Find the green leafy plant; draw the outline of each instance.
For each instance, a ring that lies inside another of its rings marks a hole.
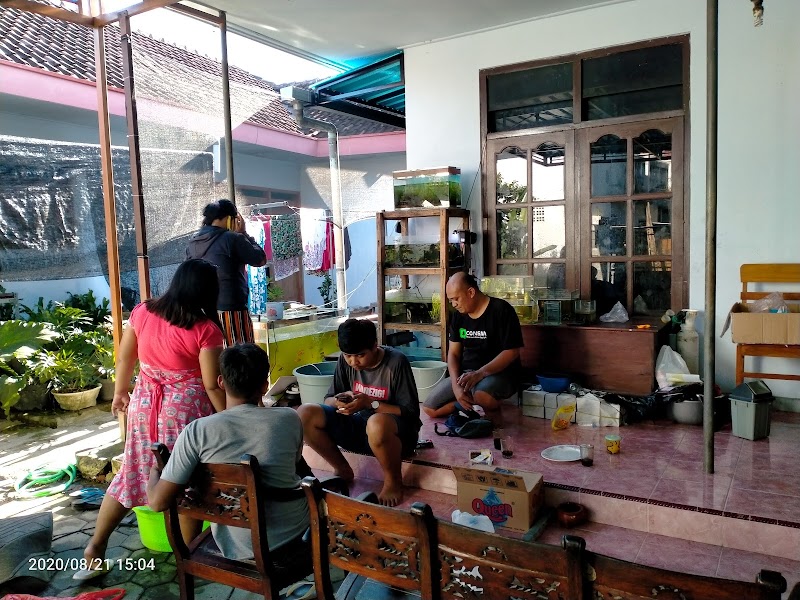
[[[322,275],[323,279],[321,285],[317,287],[322,297],[324,306],[332,307],[336,300],[335,288],[334,288],[331,276],[329,271],[325,271]]]
[[[276,285],[268,278],[267,281],[267,302],[278,302],[282,300],[284,295],[284,290]]]
[[[64,393],[75,392],[90,389],[98,385],[100,377],[96,367],[82,355],[66,349],[62,349],[55,351],[45,351],[36,355],[33,365],[33,371],[41,381],[50,381],[54,391]]]
[[[115,354],[114,350],[113,337],[105,331],[99,330],[89,337],[89,342],[94,349],[92,359],[98,370],[100,376],[105,379],[115,380]]]
[[[19,400],[19,392],[32,382],[34,377],[32,362],[38,351],[45,345],[58,338],[58,333],[45,323],[32,323],[16,320],[10,320],[0,323],[0,404],[6,414]]]
[[[90,290],[84,294],[76,294],[68,293],[68,299],[64,302],[64,306],[72,308],[76,308],[84,311],[94,326],[101,326],[111,314],[110,309],[110,301],[104,297],[100,303],[96,298],[92,290]]]

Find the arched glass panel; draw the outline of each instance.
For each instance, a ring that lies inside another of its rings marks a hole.
[[[531,191],[532,201],[542,201],[563,200],[565,196],[565,147],[549,141],[538,146],[531,154]]]
[[[672,188],[672,135],[654,129],[648,131],[633,139],[634,187],[634,193],[647,193],[670,192]]]
[[[496,204],[523,203],[527,201],[527,156],[526,151],[516,147],[508,147],[496,155]]]
[[[624,195],[626,191],[627,140],[613,135],[606,135],[591,144],[591,197],[615,195]]]

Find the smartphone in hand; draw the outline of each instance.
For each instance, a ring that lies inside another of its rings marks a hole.
[[[347,404],[353,401],[353,396],[347,393],[341,393],[334,396],[334,398],[340,402]]]

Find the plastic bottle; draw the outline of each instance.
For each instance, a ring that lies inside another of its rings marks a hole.
[[[684,360],[691,374],[699,374],[699,336],[695,328],[695,321],[698,311],[696,310],[687,309],[684,311],[686,315],[685,321],[677,335],[677,350]]]

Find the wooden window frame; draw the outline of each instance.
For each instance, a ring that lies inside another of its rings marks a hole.
[[[588,174],[583,175],[577,159],[580,145],[581,130],[603,128],[609,125],[624,125],[645,121],[669,120],[679,116],[682,120],[681,138],[672,142],[682,149],[683,161],[679,164],[673,163],[673,168],[681,169],[682,181],[679,206],[673,203],[673,222],[675,226],[671,259],[672,269],[671,308],[678,311],[688,305],[689,241],[689,172],[690,156],[688,142],[690,134],[689,113],[689,35],[681,35],[616,46],[580,53],[484,69],[479,72],[479,91],[480,103],[482,226],[484,232],[483,255],[486,275],[497,275],[495,208],[495,151],[499,148],[519,145],[524,146],[533,136],[540,138],[542,134],[562,135],[571,132],[573,136],[572,165],[567,167],[566,194],[573,196],[565,201],[567,260],[566,282],[570,289],[580,289],[582,298],[589,298],[592,257],[587,249],[591,233],[588,222],[589,206],[580,204],[581,188],[588,180]],[[675,44],[682,45],[683,65],[682,81],[683,83],[682,109],[599,120],[583,121],[581,111],[582,94],[581,69],[583,60],[640,49]],[[573,62],[573,123],[496,133],[488,133],[487,79],[494,75],[566,62]],[[532,228],[533,206],[546,206],[547,203],[531,203],[528,197],[528,202],[518,206],[529,209],[528,230]],[[530,173],[527,187],[530,191]]]

